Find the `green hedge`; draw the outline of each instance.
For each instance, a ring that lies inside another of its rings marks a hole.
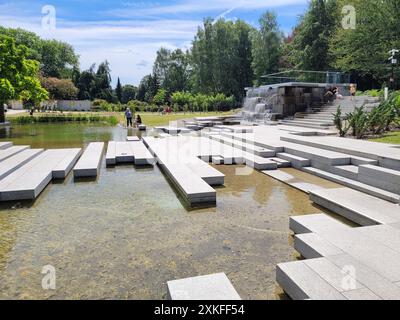
[[[10,122],[16,124],[44,123],[69,122],[103,122],[112,125],[118,125],[118,119],[114,116],[105,116],[93,114],[94,115],[88,115],[78,114],[76,115],[51,115],[29,116],[21,116],[9,118]]]

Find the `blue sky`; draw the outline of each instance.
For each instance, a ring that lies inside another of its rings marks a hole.
[[[270,9],[277,13],[280,26],[284,32],[288,33],[297,22],[299,16],[305,12],[309,0],[124,0],[111,1],[99,0],[50,0],[46,1],[34,0],[0,0],[0,25],[8,27],[20,27],[35,32],[44,38],[53,38],[67,42],[73,45],[80,58],[81,68],[86,69],[93,63],[99,63],[107,59],[111,64],[113,84],[119,76],[124,84],[138,84],[142,77],[151,72],[157,49],[162,46],[172,49],[177,48],[188,49],[198,27],[202,22],[203,17],[233,19],[242,19],[255,26],[260,16],[265,10]],[[47,5],[52,5],[56,11],[56,27],[49,30],[41,26],[44,15],[41,10]]]

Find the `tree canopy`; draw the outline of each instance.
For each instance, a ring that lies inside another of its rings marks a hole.
[[[19,99],[26,101],[31,101],[38,103],[48,98],[48,92],[41,86],[39,78],[39,64],[37,61],[28,59],[28,48],[22,45],[16,45],[15,41],[13,38],[5,36],[0,36],[0,122],[4,122],[4,103],[8,101],[8,100]]]

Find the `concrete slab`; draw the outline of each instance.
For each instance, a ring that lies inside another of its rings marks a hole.
[[[4,149],[0,149],[0,162],[1,162],[12,157],[17,154],[25,150],[29,149],[29,146],[11,146],[7,148],[3,150]]]
[[[13,144],[12,142],[0,142],[0,150],[4,150],[11,147]]]
[[[138,142],[134,142],[130,144],[130,147],[132,151],[134,158],[135,165],[139,166],[154,165],[156,161],[155,159],[143,143],[143,142],[139,141]]]
[[[400,288],[383,276],[353,257],[347,254],[344,254],[336,256],[330,256],[326,258],[343,270],[353,271],[357,280],[363,285],[370,290],[376,295],[385,300],[400,300]]]
[[[209,300],[213,301],[224,300],[242,300],[227,277],[223,272],[219,274],[216,274],[191,278],[172,281],[167,282],[169,297],[173,300],[186,300],[199,301],[203,300],[205,301]]]
[[[296,216],[290,217],[290,229],[296,234],[302,234],[313,233],[322,234],[328,230],[334,230],[339,229],[337,230],[347,229],[351,228],[351,227],[336,219],[326,214],[322,213],[320,214],[316,214],[300,216]]]
[[[140,138],[136,136],[128,136],[126,140],[130,142],[135,142],[140,141]]]
[[[314,300],[347,300],[344,296],[317,273],[308,266],[302,261],[297,261],[295,262],[285,263],[277,265],[276,276],[277,282],[292,299],[297,300],[305,300],[309,299]]]
[[[359,168],[359,172],[358,177],[359,181],[373,186],[379,188],[398,194],[400,194],[400,171],[380,167],[371,165],[361,165]]]
[[[108,144],[106,156],[106,165],[109,166],[114,166],[117,164],[116,161],[116,145],[117,143],[113,141],[110,141]]]
[[[53,179],[65,179],[71,171],[75,165],[82,154],[82,149],[78,148],[74,148],[76,149],[68,149],[68,150],[64,158],[54,167],[52,171]]]
[[[314,271],[322,278],[326,281],[338,291],[342,293],[355,290],[359,290],[365,288],[363,285],[350,275],[348,277],[352,278],[352,284],[350,287],[348,284],[350,279],[345,279],[348,281],[344,281],[344,277],[343,270],[339,268],[329,260],[324,258],[315,259],[304,261],[304,263]]]
[[[327,241],[317,234],[313,233],[304,234],[296,235],[294,241],[294,246],[295,250],[299,252],[305,259],[311,259],[325,257],[344,253],[342,250],[331,244]]]
[[[75,178],[88,177],[97,177],[101,164],[101,160],[103,156],[103,152],[105,144],[102,142],[93,142],[95,143],[90,143],[79,160],[75,166],[73,171]]]
[[[278,153],[277,156],[278,157],[291,162],[293,168],[299,168],[311,166],[311,161],[308,159],[307,159],[293,155],[286,153]]]
[[[44,151],[43,149],[27,149],[1,162],[0,163],[0,180],[6,177],[33,159]]]
[[[224,163],[224,159],[222,157],[218,156],[213,156],[212,159],[212,163],[216,165],[220,165]]]
[[[77,150],[76,149],[57,149],[53,150],[48,150],[40,154],[20,168],[9,175],[0,181],[0,200],[3,201],[28,200],[35,200],[44,189],[51,181],[53,177],[53,170],[58,170],[60,164],[64,162],[67,167],[68,165],[64,160]]]
[[[398,204],[400,200],[400,195],[381,189],[371,186],[367,184],[350,179],[319,169],[310,167],[300,169],[303,171],[317,176],[334,182],[348,187],[379,198],[390,202]]]
[[[398,222],[400,221],[400,208],[399,206],[354,190],[347,188],[341,188],[337,189],[323,189],[312,191],[310,193],[310,199],[316,203],[362,226],[367,226],[379,224],[388,224]]]

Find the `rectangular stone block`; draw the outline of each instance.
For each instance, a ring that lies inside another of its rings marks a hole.
[[[74,178],[87,177],[97,177],[101,164],[101,160],[103,156],[104,144],[103,142],[97,142],[93,143],[90,143],[77,163],[74,168]]]
[[[175,300],[210,301],[227,300],[225,301],[234,300],[242,300],[227,277],[224,273],[210,275],[177,280],[167,282],[168,292],[170,299]]]

